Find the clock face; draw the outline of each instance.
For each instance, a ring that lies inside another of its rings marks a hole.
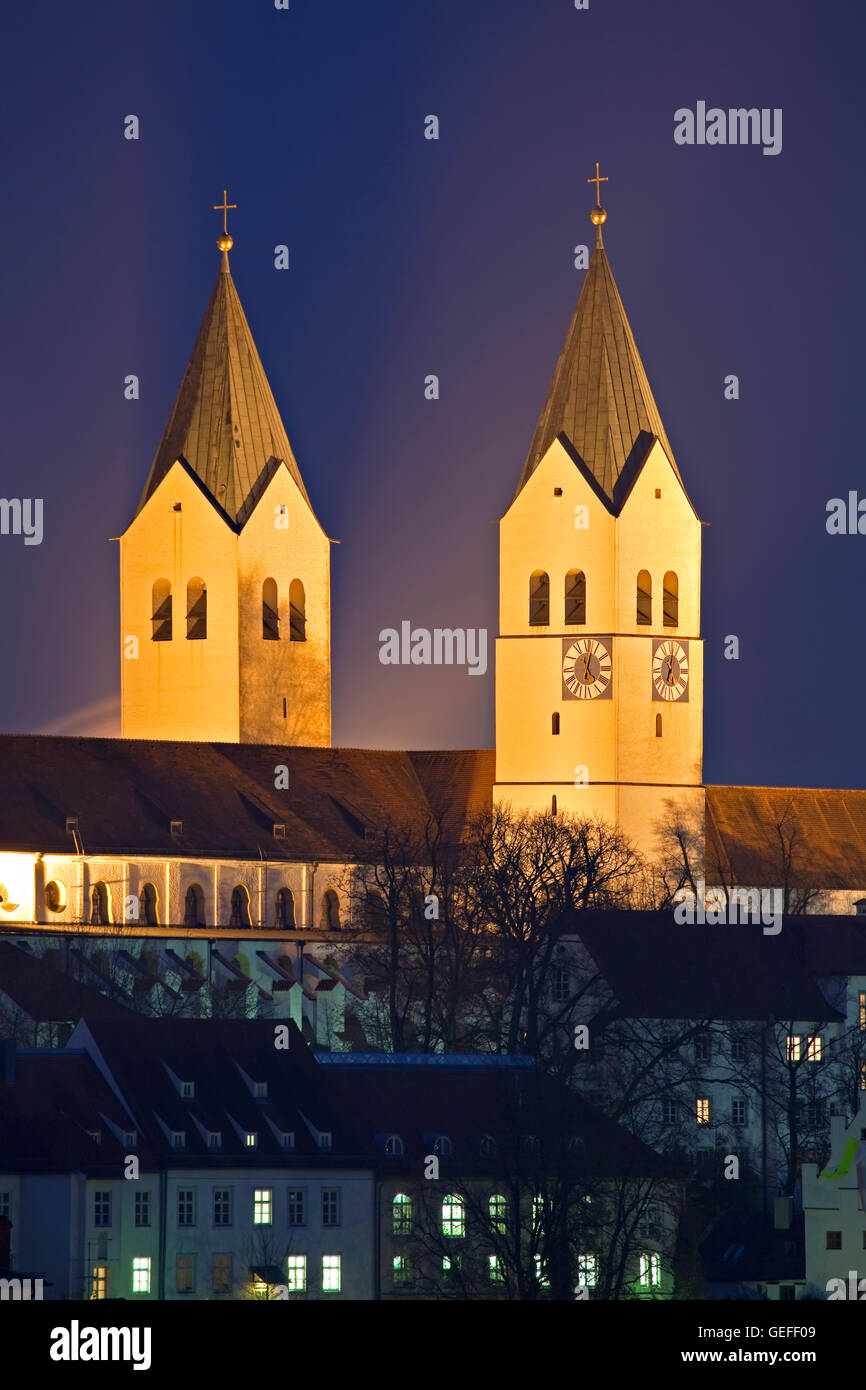
[[[612,690],[611,680],[612,668],[611,642],[609,638],[587,637],[563,638],[562,676],[563,682],[563,699],[586,699],[611,698]]]
[[[689,673],[688,642],[682,643],[672,639],[656,640],[653,646],[652,669],[653,699],[669,702],[687,701]]]

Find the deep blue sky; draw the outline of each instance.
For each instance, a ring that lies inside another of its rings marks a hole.
[[[0,730],[109,731],[120,682],[116,537],[130,521],[218,269],[216,201],[231,193],[234,276],[318,516],[333,538],[334,743],[424,748],[492,745],[493,683],[456,669],[381,667],[376,634],[386,625],[496,626],[497,520],[512,495],[581,282],[571,247],[591,240],[589,175],[597,158],[608,173],[606,247],[686,485],[707,528],[704,533],[705,780],[715,782],[866,787],[864,593],[866,537],[828,537],[826,500],[866,486],[862,444],[864,356],[863,8],[849,3],[831,9],[801,0],[595,0],[581,13],[567,0],[293,0],[287,13],[265,0],[157,0],[144,7],[109,3],[7,9],[4,32],[2,237],[4,496],[44,498],[45,541],[38,547],[0,536],[4,660]],[[769,158],[753,147],[677,147],[672,113],[703,99],[711,105],[783,108],[783,153]],[[126,372],[141,376],[141,401],[122,399]],[[273,269],[274,244],[289,244],[292,269]],[[426,373],[440,374],[441,400],[423,400]],[[740,662],[722,659],[727,633],[741,637]],[[741,400],[724,401],[723,376],[740,376]],[[123,140],[123,117],[140,116],[141,140]],[[442,121],[438,144],[422,138],[428,112]]]

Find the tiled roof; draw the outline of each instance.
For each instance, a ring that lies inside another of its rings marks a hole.
[[[112,1002],[95,988],[54,967],[50,962],[6,941],[0,941],[0,990],[30,1018],[37,1022],[67,1022],[76,1020],[83,1014],[118,1018],[132,1016],[122,1005]]]
[[[5,791],[0,803],[0,845],[7,850],[74,853],[73,839],[66,831],[66,817],[78,816],[80,841],[88,854],[139,854],[217,858],[259,858],[347,862],[364,845],[365,828],[386,820],[422,827],[429,814],[439,810],[459,826],[468,814],[490,804],[494,761],[493,751],[408,752],[164,741],[0,735],[0,773]],[[289,788],[274,788],[276,764],[289,767]],[[274,839],[273,824],[286,824],[285,839]],[[182,821],[181,834],[171,834],[171,821]]]
[[[777,827],[783,822],[785,838],[794,833],[789,879],[791,886],[833,889],[866,889],[866,790],[706,786],[707,882],[760,887],[782,886],[783,854]]]
[[[764,935],[761,925],[679,925],[670,913],[619,912],[571,914],[567,925],[584,943],[613,991],[623,1014],[630,1017],[699,1020],[765,1020],[770,1017],[811,1021],[835,1021],[842,1017],[824,998],[807,963],[798,957],[793,938],[789,943],[784,923],[779,935]]]
[[[179,458],[185,461],[221,508],[237,523],[242,524],[276,461],[282,460],[309,504],[304,484],[236,290],[225,256],[188,364],[148,478],[138,511]]]

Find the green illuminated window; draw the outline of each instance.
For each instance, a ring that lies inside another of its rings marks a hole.
[[[255,1190],[254,1199],[253,1224],[260,1225],[272,1225],[272,1190]]]
[[[133,1293],[149,1293],[151,1286],[151,1257],[134,1257],[132,1262],[133,1268],[133,1274],[132,1289]]]
[[[658,1253],[640,1254],[639,1261],[639,1282],[641,1287],[658,1287],[661,1283],[661,1259]]]
[[[579,1285],[588,1288],[596,1287],[598,1278],[598,1257],[591,1253],[578,1254],[577,1261],[577,1281]]]
[[[323,1255],[322,1260],[322,1292],[341,1292],[341,1255]]]
[[[465,1234],[465,1208],[461,1198],[452,1194],[445,1197],[442,1204],[442,1232],[444,1236],[462,1238]]]
[[[490,1220],[494,1230],[501,1235],[506,1235],[507,1202],[505,1197],[499,1194],[495,1194],[489,1198],[488,1208]]]
[[[406,1194],[398,1193],[392,1200],[393,1236],[403,1236],[410,1235],[412,1231],[413,1215],[412,1198]]]
[[[295,1255],[287,1257],[287,1285],[290,1292],[302,1292],[306,1291],[307,1269],[307,1255]]]

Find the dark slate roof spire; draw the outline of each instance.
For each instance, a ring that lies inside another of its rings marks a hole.
[[[139,505],[140,509],[177,460],[182,457],[231,519],[243,523],[256,492],[256,484],[273,460],[283,460],[309,506],[309,498],[229,270],[228,253],[234,242],[226,230],[216,243],[222,252],[220,271]]]
[[[601,226],[608,216],[598,200],[589,217],[597,229],[596,244],[576,307],[526,459],[517,491],[518,495],[554,439],[563,432],[609,499],[641,430],[658,438],[676,471],[676,463],[603,247]],[[590,182],[600,184],[598,173]]]

